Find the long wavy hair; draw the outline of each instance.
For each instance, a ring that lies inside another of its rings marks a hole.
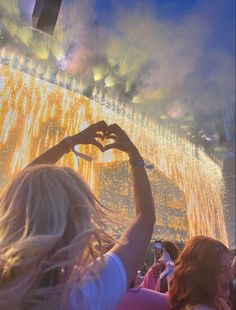
[[[112,216],[98,202],[86,184],[76,172],[69,168],[62,168],[52,165],[31,166],[19,173],[4,191],[0,199],[0,309],[14,310],[19,309],[62,309],[70,286],[76,274],[77,285],[82,282],[83,275],[89,271],[95,276],[103,264],[103,246],[114,241],[106,232]],[[90,266],[96,261],[92,272]],[[102,259],[97,260],[98,256]]]
[[[211,307],[216,307],[217,289],[217,283],[216,278],[220,271],[220,255],[224,253],[228,253],[228,248],[220,242],[211,238],[203,236],[196,236],[189,240],[180,254],[175,264],[174,274],[170,284],[170,288],[169,292],[172,309],[177,310],[183,309],[187,305],[205,304]]]

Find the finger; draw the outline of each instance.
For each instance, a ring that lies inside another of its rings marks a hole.
[[[118,138],[116,135],[112,134],[107,134],[103,137],[107,139],[117,140]]]
[[[96,131],[100,131],[105,132],[108,130],[108,126],[105,121],[101,120],[103,121],[100,121],[92,125]]]
[[[124,132],[118,124],[113,124],[109,126],[108,127],[108,133],[111,133],[109,134],[113,133],[117,135],[120,135],[121,133],[125,133]]]
[[[99,138],[103,140],[104,140],[104,135],[102,134],[96,133],[95,136],[95,138]]]
[[[96,146],[97,146],[103,153],[104,149],[102,144],[95,140],[93,140],[92,144]]]
[[[103,150],[104,152],[111,149],[116,148],[117,148],[117,143],[115,142],[116,143],[112,143],[103,147]]]

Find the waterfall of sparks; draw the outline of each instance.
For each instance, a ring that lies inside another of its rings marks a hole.
[[[140,150],[144,157],[176,184],[185,196],[187,208],[187,216],[189,223],[189,236],[200,235],[206,235],[220,240],[228,245],[221,197],[223,189],[223,180],[220,167],[201,150],[197,148],[189,142],[141,115],[117,102],[101,96],[95,89],[91,100],[79,94],[41,80],[32,76],[0,64],[0,167],[1,171],[5,172],[6,178],[24,167],[39,154],[58,142],[64,137],[78,132],[90,124],[103,119],[110,124],[115,122],[124,128]],[[82,174],[91,187],[95,190],[93,166],[98,162],[127,161],[126,155],[117,151],[110,151],[104,154],[100,152],[93,146],[79,146],[78,150],[95,158],[93,164],[83,161],[78,162],[71,154],[66,154],[58,164],[71,166]]]

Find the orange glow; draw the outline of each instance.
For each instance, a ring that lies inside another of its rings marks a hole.
[[[225,226],[221,197],[223,189],[223,181],[220,167],[201,150],[197,148],[189,142],[155,123],[147,119],[143,119],[142,115],[124,106],[118,102],[108,105],[109,99],[100,102],[98,94],[95,101],[16,70],[0,64],[0,168],[7,178],[24,167],[39,154],[58,142],[66,136],[74,134],[92,123],[103,119],[109,123],[117,123],[126,130],[129,135],[136,144],[145,158],[167,177],[172,180],[185,195],[187,208],[187,216],[189,223],[189,237],[199,234],[207,235],[220,240],[226,244],[228,243]],[[68,165],[79,171],[94,190],[96,190],[96,184],[94,184],[94,174],[96,170],[96,163],[127,160],[127,155],[117,151],[111,151],[105,155],[101,153],[94,146],[79,146],[78,150],[92,156],[95,160],[91,163],[80,160],[79,164],[72,154],[66,154],[58,164],[63,165]],[[182,224],[176,223],[176,228]],[[0,184],[1,188],[5,184]]]

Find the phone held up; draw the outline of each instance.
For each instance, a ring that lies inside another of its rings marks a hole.
[[[156,240],[154,243],[155,250],[155,254],[157,259],[161,259],[159,258],[161,257],[163,253],[163,249],[162,242],[160,240]]]

